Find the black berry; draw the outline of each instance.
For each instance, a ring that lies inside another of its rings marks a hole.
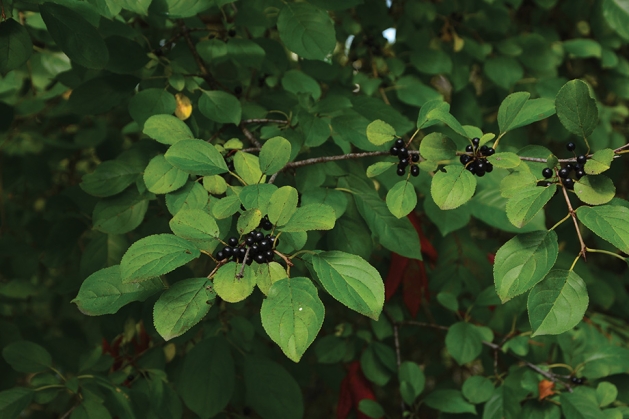
[[[460,162],[464,165],[466,165],[470,160],[471,162],[471,157],[469,155],[465,154],[460,156]]]
[[[398,148],[400,148],[404,147],[405,144],[403,140],[401,139],[397,139],[395,142],[395,146]]]
[[[577,179],[581,179],[585,174],[586,173],[582,170],[577,170],[576,173],[576,177]]]
[[[485,155],[486,155],[487,151],[488,153],[489,147],[486,145],[484,145],[480,147],[480,151]]]
[[[478,177],[482,177],[484,176],[486,172],[484,168],[481,169],[477,168],[476,167],[475,173]]]
[[[399,164],[400,165],[404,167],[408,166],[410,162],[409,162],[408,158],[402,158],[404,159],[400,159]]]
[[[551,182],[545,181],[539,181],[538,183],[537,181],[537,186],[547,187],[548,186],[552,183]]]
[[[471,145],[467,145],[465,149],[467,153],[468,152],[473,152],[474,150],[473,146]]]
[[[420,171],[419,167],[417,165],[413,165],[410,170],[411,175],[415,177],[419,175]]]
[[[238,239],[235,237],[230,237],[228,240],[228,244],[233,247],[238,245]]]
[[[471,164],[469,165],[465,168],[473,174],[475,174],[476,170],[476,168],[474,164]]]
[[[398,148],[394,146],[395,147],[391,147],[390,152],[391,155],[396,156],[399,154],[399,148]]]
[[[248,256],[245,262],[247,265],[251,265],[253,261],[253,258],[250,256]]]
[[[255,257],[255,261],[259,264],[262,264],[266,262],[266,258],[265,255],[261,254],[257,254]]]
[[[480,142],[480,138],[477,137],[472,139],[472,142],[474,146],[478,146]]]
[[[547,178],[551,178],[553,174],[552,170],[549,168],[544,168],[542,172],[543,177],[549,179]]]
[[[580,165],[585,165],[586,161],[587,163],[587,157],[585,155],[581,155],[577,157],[577,163],[582,164]]]
[[[273,260],[274,256],[274,252],[271,250],[269,250],[265,252],[265,255],[268,262],[274,261]]]
[[[255,242],[259,242],[260,241],[264,238],[264,234],[260,232],[256,232],[255,235]]]
[[[485,154],[486,156],[490,156],[494,154],[495,154],[495,149],[490,147]]]
[[[576,145],[572,142],[569,142],[566,146],[567,150],[570,151],[574,151],[576,149]]]
[[[562,180],[562,181],[565,187],[569,188],[567,189],[571,189],[574,187],[574,183],[573,179],[569,178],[565,179]]]
[[[222,260],[225,259],[225,256],[223,252],[221,251],[220,251],[216,253],[216,257],[218,260]]]
[[[230,247],[225,247],[222,252],[226,257],[230,257],[233,253],[233,249]]]
[[[411,156],[411,160],[414,162],[418,162],[419,160],[419,154],[414,154]]]
[[[490,162],[486,162],[485,165],[485,169],[486,173],[489,173],[493,171],[493,166]]]
[[[227,164],[228,170],[233,172],[235,170],[235,166],[233,160],[232,162],[231,160],[227,162]]]
[[[246,249],[243,247],[238,249],[239,253],[238,257],[242,260],[242,258],[243,260],[246,253]]]
[[[476,171],[478,172],[479,170],[484,172],[485,170],[485,164],[481,161],[480,160],[475,163],[476,165]]]
[[[263,229],[269,231],[267,230],[272,230],[273,226],[273,224],[267,219],[268,220],[264,220],[262,227]]]
[[[403,167],[399,167],[398,165],[397,174],[399,176],[404,176],[405,174],[405,168]]]
[[[245,240],[246,245],[249,246],[253,245],[254,243],[254,238],[250,236],[247,236]]]
[[[574,168],[572,164],[569,163],[565,165],[564,168],[565,168],[569,171],[573,170]]]
[[[560,178],[566,179],[569,175],[569,171],[567,169],[563,168],[559,170],[558,174]]]

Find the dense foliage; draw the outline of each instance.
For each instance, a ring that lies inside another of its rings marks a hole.
[[[264,418],[464,418],[629,419],[629,209],[626,161],[629,108],[629,5],[626,0],[84,0],[0,0],[0,418]]]

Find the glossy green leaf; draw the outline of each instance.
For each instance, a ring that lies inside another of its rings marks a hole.
[[[13,19],[7,19],[0,23],[0,75],[5,75],[9,72],[22,66],[31,56],[33,48],[32,42],[29,34],[26,28]]]
[[[446,108],[442,107],[436,107],[429,111],[427,115],[427,120],[437,120],[445,124],[458,134],[467,139],[467,133],[460,123]]]
[[[366,133],[369,141],[373,144],[378,145],[382,145],[394,139],[396,134],[395,129],[390,125],[383,121],[378,119],[370,123],[367,127]]]
[[[180,336],[202,320],[209,311],[216,296],[215,292],[212,290],[210,281],[206,277],[200,278],[185,279],[174,284],[169,289],[162,293],[156,302],[153,311],[153,316],[155,328],[162,338],[167,341],[175,337]]]
[[[483,419],[495,419],[520,418],[521,410],[518,394],[516,391],[506,384],[504,384],[495,390],[492,396],[485,406],[483,414]]]
[[[433,160],[437,161],[454,159],[456,156],[457,146],[451,139],[440,133],[436,132],[427,135],[422,139],[419,150],[420,154],[427,160]]]
[[[387,194],[386,199],[387,206],[393,215],[399,218],[405,217],[407,215],[417,206],[417,194],[412,184],[405,180],[403,180],[396,183]]]
[[[600,43],[592,39],[583,38],[581,39],[574,39],[568,40],[563,42],[564,51],[571,55],[575,57],[582,58],[588,58],[590,57],[601,58],[602,54],[602,48]]]
[[[107,64],[109,57],[108,49],[97,29],[80,14],[70,8],[50,2],[47,2],[40,5],[39,10],[50,35],[56,43],[71,60],[82,66],[92,69],[101,69]]]
[[[595,152],[587,161],[584,167],[585,173],[589,175],[596,175],[601,173],[609,169],[614,158],[615,154],[612,149],[603,149]]]
[[[452,164],[444,167],[443,171],[438,171],[432,179],[431,188],[431,194],[434,201],[438,206],[442,210],[454,209],[466,203],[474,194],[476,187],[476,178],[460,164]]]
[[[171,146],[164,155],[165,159],[172,165],[182,171],[192,174],[203,176],[208,176],[221,174],[228,171],[227,166],[222,156],[214,146],[205,141],[196,139],[182,140]]]
[[[172,115],[158,114],[148,118],[144,124],[143,133],[162,144],[171,145],[183,140],[191,140],[195,138],[186,124],[178,118]]]
[[[586,83],[580,80],[572,80],[565,84],[558,93],[555,100],[555,105],[559,119],[565,128],[572,133],[582,137],[586,137],[590,135],[598,123],[598,111],[595,100],[590,96],[590,92]]]
[[[376,269],[363,259],[357,256],[338,251],[330,251],[317,254],[312,259],[314,269],[325,290],[336,299],[351,309],[377,320],[384,304],[384,287],[381,276]]]
[[[183,187],[176,191],[166,194],[165,201],[167,208],[171,215],[176,215],[179,211],[186,210],[197,210],[206,208],[208,201],[208,192],[197,182],[188,181]]]
[[[607,241],[625,253],[629,253],[629,226],[626,221],[629,220],[629,209],[623,206],[611,205],[604,205],[602,206],[592,207],[582,206],[577,209],[576,213],[579,220],[586,227],[603,239]]]
[[[400,101],[411,106],[422,107],[428,102],[434,100],[442,100],[443,98],[439,92],[433,88],[423,83],[421,80],[414,76],[403,76],[396,81],[395,90],[397,96]]]
[[[524,189],[519,190],[515,195],[508,200],[506,208],[509,221],[517,227],[521,227],[528,223],[548,202],[554,195],[557,189],[557,185],[551,185],[547,187],[540,187],[534,186]]]
[[[336,39],[334,25],[332,20],[325,11],[307,3],[286,3],[280,10],[277,23],[280,38],[289,49],[301,57],[306,59],[317,60],[322,60],[335,49]]]
[[[520,170],[506,176],[500,181],[500,188],[501,196],[505,198],[515,198],[522,191],[531,189],[532,187],[536,187],[538,181],[536,176],[527,170]]]
[[[616,189],[611,179],[610,179],[604,175],[599,175],[595,176],[585,176],[574,183],[574,191],[581,201],[591,205],[599,205],[607,203],[613,199],[616,193]]]
[[[143,282],[123,284],[119,265],[115,265],[98,271],[89,276],[82,284],[77,296],[71,302],[76,304],[78,309],[84,314],[93,316],[116,313],[119,309],[128,304],[135,301],[142,301],[154,294],[164,289],[164,283],[158,278],[154,278]]]
[[[217,294],[224,300],[231,303],[235,303],[243,300],[249,296],[253,291],[256,284],[256,279],[252,267],[245,265],[244,268],[242,263],[229,262],[220,268],[213,277],[214,289]],[[239,276],[242,271],[242,277]]]
[[[467,413],[476,414],[476,407],[464,400],[462,393],[458,390],[436,390],[429,394],[424,400],[425,404],[430,407],[441,412],[448,413]]]
[[[358,405],[358,410],[365,415],[371,418],[377,419],[385,416],[385,412],[382,406],[377,402],[373,400],[365,398],[360,401]]]
[[[435,99],[427,102],[422,105],[420,111],[418,115],[417,124],[418,129],[426,128],[439,123],[439,120],[428,117],[434,109],[441,109],[442,112],[449,112],[450,107],[449,103],[443,101]]]
[[[296,95],[305,94],[311,95],[314,100],[318,100],[322,96],[321,87],[315,79],[303,72],[298,70],[288,70],[285,74],[281,81],[282,87],[287,91]]]
[[[494,279],[497,293],[503,303],[527,291],[544,278],[555,263],[558,253],[558,241],[557,234],[553,231],[544,231],[546,230],[520,234],[508,241],[497,251],[494,264]]]
[[[291,145],[289,141],[282,137],[273,137],[265,142],[260,150],[259,159],[259,164],[263,174],[272,174],[278,172],[288,163],[291,155]]]
[[[213,121],[221,123],[232,123],[237,125],[240,123],[242,111],[241,105],[236,97],[226,92],[220,91],[204,91],[199,100],[198,104],[199,110],[204,116]]]
[[[186,240],[171,234],[158,234],[142,238],[132,244],[122,258],[120,265],[120,269],[123,283],[141,282],[167,273],[187,263],[196,258],[200,255],[198,248]]]
[[[614,402],[618,395],[618,391],[617,387],[613,384],[608,382],[603,381],[598,384],[596,390],[597,398],[599,402],[599,406],[603,407],[608,405]]]
[[[242,204],[238,196],[236,195],[231,195],[214,202],[211,206],[211,213],[216,219],[221,220],[231,216],[237,212],[240,208]]]
[[[113,160],[111,161],[106,161],[97,166],[94,172],[83,176],[80,186],[83,190],[91,195],[99,197],[107,197],[118,194],[129,186],[134,183],[139,174],[132,166],[120,161]]]
[[[223,176],[215,175],[210,176],[204,176],[202,181],[204,189],[211,194],[216,195],[220,195],[224,194],[227,190],[228,186]]]
[[[560,334],[573,328],[582,320],[589,303],[589,299],[585,283],[574,271],[560,270],[552,270],[545,279],[534,287],[529,294],[527,303],[531,325],[533,330],[533,336],[552,334]]]
[[[177,168],[168,162],[164,155],[156,155],[149,163],[144,172],[143,178],[146,186],[149,191],[158,194],[163,194],[175,191],[183,186],[189,178],[189,174]]]
[[[46,349],[39,345],[29,341],[24,340],[20,340],[11,343],[4,347],[2,351],[2,355],[4,359],[14,370],[25,373],[37,373],[45,371],[52,367],[52,358]]]
[[[240,192],[239,197],[245,209],[259,209],[263,214],[268,212],[269,207],[271,203],[270,201],[272,196],[278,189],[275,185],[267,183],[261,183],[259,184],[245,186]]]
[[[446,347],[451,356],[454,358],[459,365],[463,365],[476,359],[480,354],[482,350],[482,337],[476,327],[470,323],[464,322],[458,322],[449,327],[445,340]]]
[[[260,313],[263,327],[271,339],[278,344],[286,356],[295,362],[299,362],[305,351],[312,343],[320,330],[323,323],[325,308],[318,296],[317,290],[310,279],[301,277],[282,279],[273,283],[268,292],[267,297],[263,302]]]
[[[281,231],[288,232],[295,232],[315,230],[329,230],[333,229],[336,221],[336,217],[334,209],[330,206],[325,204],[309,204],[298,208],[285,225],[280,228]]]

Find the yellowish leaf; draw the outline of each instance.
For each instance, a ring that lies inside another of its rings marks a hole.
[[[189,118],[192,112],[192,105],[190,99],[182,93],[177,93],[175,96],[176,102],[176,106],[175,115],[181,120],[185,120]]]

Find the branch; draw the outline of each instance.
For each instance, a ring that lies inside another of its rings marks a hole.
[[[272,119],[265,119],[253,118],[255,119],[250,119],[242,120],[241,123],[244,124],[269,123],[287,124],[291,121],[286,120]]]
[[[183,20],[179,20],[178,23],[180,27],[182,35],[185,39],[189,49],[201,73],[200,75],[206,82],[210,87],[215,88],[218,86],[227,91],[230,91],[221,84],[211,75],[207,69],[203,60],[200,56],[195,47],[189,33],[189,29],[184,24]]]
[[[394,319],[390,313],[389,314],[385,309],[384,313],[393,326],[394,337],[394,341],[396,357],[396,361],[398,374],[400,373],[401,363],[401,357],[399,335],[399,325]],[[404,399],[401,399],[400,403],[402,418],[406,409]]]
[[[565,200],[570,214],[573,220],[578,238],[581,246],[580,254],[583,256],[584,260],[586,260],[586,250],[587,248],[583,240],[579,227],[577,219],[576,214],[571,204],[567,191],[566,187],[561,182],[560,186],[562,189]]]
[[[250,251],[250,247],[249,246],[246,250],[240,271],[236,276],[237,279],[240,279],[244,277],[244,271],[245,267],[248,257]]]
[[[241,130],[243,133],[247,138],[256,148],[260,149],[262,146],[258,139],[245,127],[244,120],[240,125]]]
[[[378,151],[374,152],[350,153],[347,154],[332,156],[313,158],[289,163],[281,170],[285,170],[298,167],[301,167],[314,164],[323,163],[334,161],[355,159],[367,157],[372,157],[390,155],[389,151]],[[409,150],[409,154],[416,154],[419,152],[415,150]]]

